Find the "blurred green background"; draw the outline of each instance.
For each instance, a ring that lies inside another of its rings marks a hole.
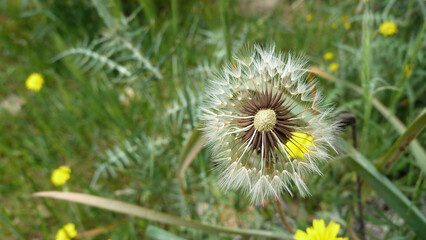
[[[317,77],[328,102],[333,103],[338,110],[349,110],[357,117],[360,151],[406,198],[424,214],[426,210],[424,154],[426,135],[421,126],[414,129],[414,136],[418,134],[416,147],[404,147],[396,159],[384,162],[382,157],[403,132],[394,119],[407,127],[424,112],[426,100],[425,22],[426,12],[425,2],[420,0],[320,1],[239,0],[232,1],[71,0],[0,0],[0,239],[54,239],[57,231],[67,223],[74,223],[81,239],[168,239],[163,231],[147,231],[148,226],[160,228],[184,239],[240,239],[236,236],[167,225],[62,201],[34,198],[31,193],[48,190],[81,192],[124,201],[193,220],[231,227],[284,231],[272,203],[254,207],[247,197],[238,192],[225,192],[217,185],[217,176],[209,159],[208,149],[203,149],[192,162],[183,179],[186,195],[182,195],[178,183],[179,159],[187,139],[197,126],[205,83],[236,52],[255,43],[273,44],[283,52],[305,53],[321,75]],[[316,217],[341,223],[341,236],[362,240],[357,202],[361,200],[366,239],[426,239],[404,222],[408,215],[401,217],[389,206],[386,198],[371,187],[367,179],[362,181],[361,198],[356,195],[357,174],[346,160],[338,157],[321,166],[324,176],[310,176],[306,181],[312,195],[307,198],[283,196],[285,212],[294,228],[306,229]],[[50,180],[52,172],[61,165],[68,165],[72,170],[70,179],[65,185],[57,187]],[[42,74],[45,81],[39,92],[26,89],[26,79],[34,72]],[[380,31],[380,26],[388,20],[397,25],[397,31],[387,36]],[[340,135],[350,141],[351,135],[349,128]],[[373,98],[382,103],[382,111],[373,104]],[[242,237],[249,239],[263,239],[259,237]]]

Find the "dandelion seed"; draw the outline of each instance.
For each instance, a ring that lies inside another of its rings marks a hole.
[[[26,80],[26,88],[29,90],[37,92],[40,91],[41,88],[44,83],[44,80],[42,75],[38,73],[32,73]]]
[[[68,223],[58,230],[56,235],[55,240],[70,240],[76,237],[77,236],[77,232],[74,224],[72,223]]]
[[[332,52],[328,52],[323,55],[324,60],[332,60],[334,58],[334,54]]]
[[[337,237],[340,227],[340,225],[332,221],[331,221],[326,228],[325,223],[323,219],[318,220],[314,218],[313,222],[313,226],[306,229],[306,232],[298,229],[294,237],[295,240],[314,240],[312,239],[319,240],[347,240],[349,239],[345,237],[343,238]]]
[[[333,72],[337,71],[339,67],[339,64],[334,62],[333,64],[332,62],[329,66],[329,69]]]
[[[331,122],[333,110],[324,105],[320,92],[313,81],[307,79],[305,66],[306,60],[302,56],[285,55],[275,52],[275,46],[263,47],[256,45],[253,49],[246,51],[247,55],[242,55],[235,58],[237,64],[225,66],[221,73],[211,80],[211,84],[206,93],[207,97],[201,117],[204,123],[202,129],[212,149],[212,154],[220,174],[220,184],[225,189],[243,189],[251,198],[252,202],[259,203],[266,199],[274,198],[285,192],[292,194],[292,182],[302,196],[308,194],[308,190],[301,176],[314,173],[320,173],[317,164],[329,158],[328,148],[333,140],[333,134],[337,131],[337,126]]]
[[[398,28],[396,24],[394,22],[390,21],[386,21],[382,23],[379,28],[379,33],[386,37],[389,36],[396,34],[398,32]]]
[[[56,186],[61,186],[65,184],[69,179],[70,178],[71,170],[68,166],[60,166],[59,168],[55,169],[52,173],[51,178],[51,182]]]
[[[312,21],[314,16],[312,15],[314,14],[308,14],[305,18],[307,22],[311,22]]]

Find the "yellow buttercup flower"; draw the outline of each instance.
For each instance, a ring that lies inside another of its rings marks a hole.
[[[69,223],[65,225],[60,229],[59,229],[56,235],[55,240],[70,240],[76,237],[77,236],[77,232],[74,224],[73,223]]]
[[[344,15],[340,17],[340,20],[343,24],[343,22],[347,22],[348,18],[348,16],[346,15]]]
[[[334,54],[332,52],[328,52],[323,55],[324,60],[330,60],[334,58]]]
[[[335,23],[332,24],[332,29],[337,29],[339,26],[339,24],[335,22]]]
[[[28,90],[35,91],[39,91],[44,83],[44,80],[42,75],[38,73],[32,73],[26,80],[26,87]]]
[[[394,22],[390,21],[386,21],[382,23],[379,28],[379,33],[386,37],[389,36],[393,35],[397,33],[398,29],[397,25]]]
[[[60,167],[54,170],[51,176],[51,182],[56,186],[61,186],[65,184],[69,179],[70,178],[71,170],[68,166],[60,166]]]
[[[309,135],[302,132],[293,132],[292,135],[291,139],[285,144],[285,147],[286,151],[292,159],[298,158],[303,160],[304,158],[304,153],[310,152],[309,151],[308,147],[313,145],[313,137]]]
[[[343,238],[337,237],[340,227],[340,225],[332,221],[331,221],[326,228],[325,223],[323,219],[318,220],[316,219],[314,220],[313,221],[313,226],[306,229],[306,232],[303,231],[298,229],[294,237],[295,240],[348,240],[348,238]]]
[[[352,23],[351,22],[347,22],[344,24],[344,28],[348,30],[352,27]]]
[[[338,70],[339,66],[339,64],[334,62],[335,63],[331,63],[329,66],[329,69],[333,72]]]
[[[306,21],[309,22],[311,22],[313,19],[313,15],[312,14],[308,14],[306,17]]]

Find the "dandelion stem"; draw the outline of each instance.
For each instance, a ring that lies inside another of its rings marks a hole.
[[[282,209],[282,205],[281,200],[279,197],[275,197],[277,198],[274,198],[274,204],[276,208],[276,210],[280,219],[280,220],[282,223],[290,233],[292,233],[294,232],[292,227],[287,221]]]

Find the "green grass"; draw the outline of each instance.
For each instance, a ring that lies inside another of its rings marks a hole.
[[[0,203],[0,239],[54,239],[57,230],[68,222],[75,223],[79,234],[95,229],[100,231],[82,239],[166,239],[174,235],[184,239],[219,239],[233,239],[234,235],[209,231],[195,226],[187,228],[120,214],[69,202],[31,197],[33,193],[41,191],[64,191],[84,193],[121,201],[198,222],[234,228],[271,231],[281,233],[285,231],[271,202],[261,206],[253,206],[245,195],[237,191],[224,192],[218,185],[208,149],[202,149],[195,157],[190,154],[197,141],[190,137],[198,123],[204,88],[211,75],[229,59],[231,54],[253,43],[274,43],[281,51],[303,52],[310,58],[310,63],[335,77],[318,74],[319,85],[324,89],[326,101],[334,104],[338,110],[350,110],[356,117],[360,153],[347,149],[348,158],[336,158],[321,166],[324,176],[309,177],[306,182],[313,196],[306,197],[283,195],[284,210],[290,223],[299,230],[311,226],[313,217],[341,223],[341,236],[360,239],[356,187],[356,175],[362,178],[361,200],[367,239],[421,239],[422,221],[413,223],[413,219],[422,219],[426,205],[423,157],[426,139],[423,121],[414,121],[425,110],[426,102],[424,38],[426,9],[425,2],[420,0],[398,1],[284,1],[271,6],[261,1],[141,1],[98,0],[88,1],[0,0]],[[51,172],[61,165],[68,165],[72,170],[71,178],[64,187],[55,187],[50,181]],[[42,73],[46,82],[38,93],[25,89],[25,80],[33,72]],[[396,35],[385,37],[377,31],[383,21],[393,21],[399,26]],[[417,140],[400,152],[396,151],[400,143],[417,135]],[[347,15],[352,28],[346,30],[339,19]],[[24,103],[16,113],[9,112],[5,106],[18,106],[20,101]],[[339,135],[351,142],[351,129],[346,129]],[[328,62],[321,57],[327,52],[334,52],[335,58]],[[339,63],[339,69],[333,73],[328,67],[333,62]],[[396,154],[397,158],[384,164],[382,158]],[[416,215],[402,214],[412,206]],[[190,163],[183,174],[181,167],[184,162]],[[304,18],[309,14],[314,16],[310,23]],[[368,161],[368,167],[360,168],[362,161]],[[380,183],[387,185],[384,191],[379,190]],[[332,29],[332,23],[338,23],[338,29]],[[395,207],[400,199],[405,205]],[[180,182],[185,190],[185,195],[181,193]],[[408,75],[406,65],[412,69]]]

